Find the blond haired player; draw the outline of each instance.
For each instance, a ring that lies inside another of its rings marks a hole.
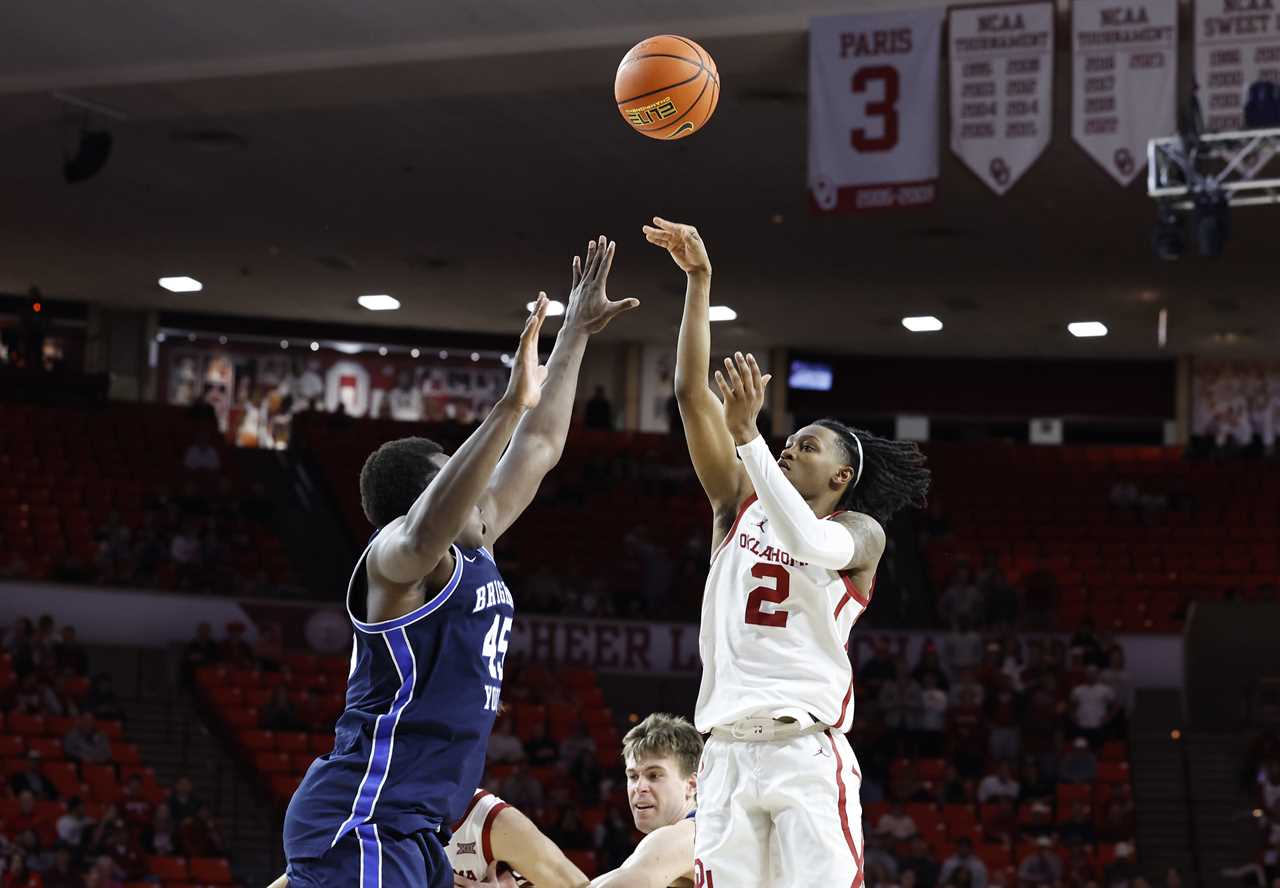
[[[916,445],[881,439],[833,420],[819,420],[792,433],[778,459],[755,427],[770,377],[761,373],[753,357],[739,352],[715,373],[720,399],[708,387],[710,349],[709,298],[712,270],[704,244],[695,228],[658,219],[643,229],[649,241],[667,250],[688,279],[677,353],[676,394],[694,468],[714,510],[713,554],[703,600],[700,639],[703,674],[695,714],[697,730],[710,734],[701,760],[694,879],[699,888],[861,887],[863,877],[859,765],[844,735],[853,717],[852,669],[847,654],[848,633],[870,603],[877,565],[885,547],[884,525],[903,506],[923,503],[930,477]]]
[[[698,764],[703,746],[701,735],[685,718],[655,712],[629,731],[623,739],[623,757],[626,770],[628,801],[636,828],[646,836],[621,867],[590,882],[590,888],[691,888],[694,883],[694,823]],[[459,888],[509,888],[490,871],[483,882],[454,879]],[[495,845],[493,853],[502,859],[503,850]],[[585,877],[574,886],[587,886]],[[560,854],[553,846],[546,853]],[[538,888],[542,888],[542,880],[533,880]]]

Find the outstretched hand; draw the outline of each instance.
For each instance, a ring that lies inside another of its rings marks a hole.
[[[600,333],[616,316],[639,306],[639,300],[634,298],[612,301],[606,296],[606,284],[615,250],[615,243],[602,236],[588,244],[585,263],[576,255],[572,262],[572,285],[565,317],[565,328],[570,329],[579,329],[589,334]]]
[[[547,377],[547,367],[539,364],[538,346],[540,332],[546,316],[548,301],[546,293],[540,293],[522,332],[517,351],[512,366],[512,372],[505,397],[518,408],[526,410],[537,406],[541,398],[541,388]]]
[[[753,355],[736,352],[734,358],[724,358],[725,370],[715,372],[714,376],[723,401],[725,422],[731,435],[738,446],[748,443],[759,435],[757,420],[764,404],[765,389],[772,376],[762,373]]]
[[[645,236],[648,241],[667,250],[680,268],[689,274],[711,272],[711,267],[705,246],[696,228],[690,225],[671,222],[655,216],[652,225],[645,225],[642,229]]]

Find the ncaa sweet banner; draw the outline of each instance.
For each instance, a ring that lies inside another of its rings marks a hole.
[[[816,18],[811,21],[809,48],[809,143],[808,180],[812,209],[817,212],[846,212],[931,204],[935,200],[939,170],[938,98],[943,9],[934,8]]]
[[[1245,124],[1245,108],[1250,87],[1261,79],[1280,84],[1280,0],[1195,0],[1195,77],[1200,88],[1199,99],[1208,131],[1241,130]]]
[[[950,148],[971,171],[1000,196],[1006,193],[1038,159],[1051,139],[1053,114],[1054,5],[1046,2],[959,7],[949,10],[950,104]]]
[[[1147,141],[1176,133],[1178,0],[1075,0],[1073,7],[1072,45],[1073,61],[1073,139],[1121,185],[1127,185],[1145,169]]]

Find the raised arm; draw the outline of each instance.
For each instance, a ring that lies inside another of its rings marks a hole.
[[[747,492],[747,480],[734,452],[734,444],[726,429],[721,405],[708,385],[711,340],[709,310],[712,269],[702,240],[694,227],[671,222],[655,217],[653,226],[643,226],[646,239],[668,251],[676,263],[687,275],[686,294],[678,341],[675,377],[675,392],[693,465],[696,473],[717,515],[734,513]]]
[[[590,883],[590,888],[666,888],[679,880],[692,878],[694,851],[694,821],[684,820],[675,824],[658,829],[646,836],[620,868],[597,878]]]
[[[602,236],[588,245],[585,264],[575,256],[572,263],[572,285],[564,321],[547,365],[548,374],[539,404],[525,415],[514,434],[510,447],[499,463],[481,503],[481,510],[486,526],[486,542],[492,544],[530,504],[542,480],[560,460],[570,423],[581,364],[589,336],[604,329],[614,317],[640,305],[634,297],[613,302],[606,296],[606,285],[616,245]]]
[[[438,472],[404,517],[393,521],[376,537],[369,554],[370,569],[391,583],[402,585],[413,584],[432,573],[445,557],[453,543],[466,525],[522,415],[539,404],[541,387],[548,370],[538,364],[537,341],[548,308],[545,295],[539,299],[522,332],[507,392],[477,429]]]
[[[877,562],[885,546],[884,532],[872,517],[858,513],[845,513],[832,520],[820,519],[793,484],[786,478],[757,427],[757,417],[763,406],[765,389],[772,376],[762,374],[753,355],[738,353],[732,358],[725,358],[724,371],[716,370],[715,379],[723,399],[726,429],[736,446],[744,468],[779,541],[794,558],[832,570],[855,571]]]

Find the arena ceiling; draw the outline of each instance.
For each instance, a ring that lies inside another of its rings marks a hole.
[[[772,0],[738,2],[731,17],[713,0],[597,4],[576,0],[434,4],[396,0],[356,5],[340,0],[265,3],[237,0],[202,6],[135,0],[128,11],[87,0],[48,0],[11,9],[0,35],[0,292],[40,284],[48,294],[124,306],[487,332],[513,331],[536,290],[564,293],[570,255],[598,231],[619,240],[611,293],[642,298],[645,307],[610,336],[669,341],[679,316],[682,277],[640,237],[640,225],[654,213],[699,224],[716,265],[715,298],[740,312],[731,332],[740,341],[875,353],[1149,356],[1164,353],[1266,354],[1280,327],[1273,232],[1280,207],[1239,210],[1224,257],[1159,263],[1148,250],[1153,208],[1138,185],[1122,191],[1069,140],[1068,59],[1060,53],[1054,144],[1009,196],[998,199],[944,152],[939,204],[932,208],[844,218],[811,217],[805,202],[807,17],[851,5],[805,1],[780,14]],[[611,87],[616,60],[637,39],[662,30],[689,34],[715,54],[725,89],[710,128],[678,144],[655,143],[631,133],[612,108]],[[85,115],[58,94],[99,104],[122,118],[98,117],[115,135],[114,155],[99,176],[71,187],[61,180],[61,164]],[[897,323],[907,314],[937,314],[947,324],[943,333],[912,336]],[[403,310],[379,316],[356,307],[357,294],[394,293]],[[170,274],[190,274],[206,284],[199,294],[167,294],[154,281]],[[1103,319],[1112,331],[1104,340],[1074,341],[1066,322]],[[1156,315],[1169,309],[1169,347],[1156,345]]]

